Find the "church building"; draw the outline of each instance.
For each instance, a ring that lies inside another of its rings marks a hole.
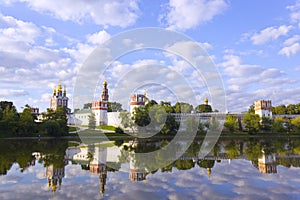
[[[62,86],[60,83],[57,87],[55,85],[52,96],[50,100],[50,109],[55,110],[60,106],[64,107],[67,111],[67,113],[70,113],[70,109],[68,107],[68,100],[69,100],[66,94],[66,90],[65,86],[63,91]]]

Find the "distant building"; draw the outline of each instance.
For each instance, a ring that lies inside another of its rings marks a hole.
[[[146,94],[132,94],[130,97],[130,113],[133,114],[134,110],[134,109],[138,107],[146,104],[147,99]]]
[[[263,117],[267,117],[272,118],[272,105],[271,100],[257,100],[259,101],[255,101],[254,104],[255,114],[258,114],[261,118]]]
[[[67,96],[66,95],[66,90],[65,86],[63,91],[62,86],[60,83],[57,87],[55,85],[52,96],[50,100],[50,109],[55,110],[60,106],[64,107],[67,111],[67,113],[70,113],[71,110],[68,107],[68,100],[69,100]]]
[[[91,109],[82,109],[74,113],[75,118],[74,122],[75,121],[77,125],[88,125],[89,120],[89,116],[93,113],[95,115],[96,125],[96,126],[103,125],[107,125],[108,123],[108,119],[107,115],[108,109],[108,102],[109,98],[107,85],[108,85],[106,81],[104,81],[103,84],[103,88],[102,92],[101,99],[100,101],[96,101],[92,102],[92,106]]]

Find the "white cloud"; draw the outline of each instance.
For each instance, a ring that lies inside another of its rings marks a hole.
[[[284,46],[288,46],[292,45],[300,40],[300,35],[295,35],[285,40],[283,44]]]
[[[30,43],[34,43],[34,39],[38,36],[39,36],[40,32],[39,28],[37,26],[30,22],[26,22],[19,20],[16,19],[10,16],[4,16],[0,13],[0,23],[4,25],[5,23],[6,27],[6,28],[0,28],[1,40],[3,36],[5,38],[8,40],[16,41],[20,41]]]
[[[262,30],[258,33],[255,33],[251,38],[253,44],[258,45],[266,43],[270,41],[272,41],[277,39],[281,36],[287,35],[287,34],[292,28],[292,26],[281,25],[283,26],[275,27],[269,27]]]
[[[290,16],[291,21],[294,22],[299,22],[300,20],[300,2],[299,0],[293,5],[287,6],[287,9],[291,11]]]
[[[298,43],[294,43],[293,45],[282,48],[278,53],[278,54],[288,56],[286,57],[291,57],[289,56],[296,54],[299,50],[300,52],[300,44]]]
[[[87,36],[87,41],[91,43],[92,44],[98,45],[101,44],[107,40],[110,39],[111,36],[104,30],[98,32]]]
[[[30,94],[27,91],[23,90],[7,89],[0,89],[0,97],[13,97],[26,96]]]
[[[184,30],[196,27],[206,22],[210,21],[217,15],[221,14],[228,6],[224,0],[209,0],[211,1],[203,0],[169,0],[169,13],[165,17],[165,19],[169,28],[174,29]]]
[[[283,44],[285,46],[277,53],[280,55],[284,55],[288,57],[291,57],[289,56],[296,54],[299,50],[300,52],[300,46],[298,42],[300,39],[300,35],[295,35],[285,40]]]
[[[100,25],[109,26],[115,26],[126,27],[131,25],[135,23],[138,17],[140,11],[139,9],[137,0],[126,0],[122,1],[114,0],[89,0],[88,2],[84,0],[75,0],[77,1],[69,0],[54,1],[42,0],[19,0],[22,2],[26,2],[29,8],[44,14],[45,13],[49,14],[55,17],[64,21],[70,20],[78,23],[82,23],[91,20],[96,24]],[[15,2],[14,0],[9,3]],[[10,1],[6,1],[7,3]]]

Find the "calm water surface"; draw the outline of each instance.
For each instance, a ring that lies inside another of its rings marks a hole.
[[[300,199],[300,138],[275,138],[229,139],[220,139],[212,152],[203,159],[197,157],[202,140],[195,140],[188,150],[175,161],[154,171],[149,171],[151,163],[163,162],[159,156],[143,165],[143,159],[136,156],[136,153],[152,152],[167,144],[169,140],[138,140],[134,141],[122,140],[84,144],[79,141],[61,140],[0,140],[0,199],[132,199],[281,199]]]

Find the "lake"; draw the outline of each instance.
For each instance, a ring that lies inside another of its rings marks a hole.
[[[203,157],[199,156],[199,151],[204,139],[195,139],[183,153],[181,153],[183,142],[176,144],[172,151],[173,160],[165,157],[164,152],[171,139],[166,139],[132,140],[126,139],[111,141],[84,142],[78,139],[22,139],[0,139],[0,146],[1,151],[0,160],[0,199],[135,199],[281,199],[300,199],[300,138],[295,137],[285,138],[280,137],[276,138],[220,138],[210,153]]]

